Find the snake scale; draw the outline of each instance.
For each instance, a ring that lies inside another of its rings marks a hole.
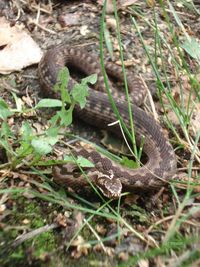
[[[146,163],[137,169],[132,169],[120,165],[94,150],[82,148],[73,150],[75,156],[79,155],[90,160],[96,166],[85,169],[87,175],[91,182],[99,188],[107,197],[114,198],[119,197],[122,191],[137,191],[137,192],[161,188],[176,172],[177,164],[175,155],[172,147],[168,140],[163,133],[161,126],[148,114],[139,107],[144,98],[146,89],[143,84],[140,78],[128,72],[127,77],[128,85],[131,99],[137,145],[142,141],[141,136],[144,136],[144,140],[143,151],[146,155],[148,159]],[[99,77],[94,89],[89,89],[89,94],[85,108],[81,110],[78,104],[75,108],[73,116],[76,116],[87,123],[95,126],[101,129],[105,129],[122,139],[122,135],[119,125],[107,126],[117,120],[105,91],[104,81],[98,57],[81,49],[72,48],[65,45],[61,45],[50,49],[45,53],[39,64],[38,70],[39,80],[42,90],[43,95],[50,97],[58,97],[52,88],[56,82],[59,70],[65,66],[72,67],[87,75],[96,73]],[[88,181],[75,164],[68,164],[54,166],[52,171],[54,179],[60,185],[78,190],[88,187]],[[115,103],[124,122],[129,129],[130,123],[127,103],[122,92],[116,91],[110,82],[110,86]],[[112,76],[118,80],[123,80],[122,72],[120,67],[108,62],[105,66],[108,77]],[[70,82],[74,83],[72,77]]]

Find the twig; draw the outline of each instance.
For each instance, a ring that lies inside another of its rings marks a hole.
[[[140,74],[140,78],[143,83],[144,86],[147,92],[148,97],[151,107],[151,111],[152,109],[153,116],[156,121],[158,121],[158,115],[156,111],[154,102],[150,91],[146,84],[141,75]]]
[[[13,243],[11,244],[12,248],[14,248],[21,244],[25,241],[41,234],[48,231],[59,227],[60,226],[56,223],[52,223],[52,224],[49,225],[49,224],[34,230],[28,233],[23,234],[17,237]]]
[[[39,28],[49,33],[57,35],[55,34],[58,34],[54,31],[46,28],[35,21],[31,21],[30,23],[32,23]]]
[[[87,220],[83,219],[84,223],[88,226],[91,231],[97,239],[99,242],[104,252],[106,253],[106,249],[98,234],[97,233],[91,226],[88,222]]]

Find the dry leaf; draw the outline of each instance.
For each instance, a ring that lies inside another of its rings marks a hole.
[[[106,24],[109,29],[115,30],[116,28],[117,27],[115,18],[108,17],[106,20]]]
[[[97,233],[102,234],[100,235],[105,235],[107,230],[104,226],[105,225],[101,225],[97,224],[95,228],[96,228]]]
[[[4,74],[8,74],[14,71],[18,71],[25,67],[39,62],[42,56],[42,52],[38,45],[34,41],[23,29],[17,26],[11,27],[6,19],[2,17],[0,20],[0,45],[3,49],[0,50],[0,73]]]
[[[24,224],[29,224],[30,223],[30,219],[29,221],[26,217],[22,222]]]
[[[138,266],[141,267],[149,267],[149,261],[147,260],[141,259],[140,261],[139,259]]]
[[[72,242],[71,246],[73,246],[77,248],[71,253],[72,257],[77,259],[78,258],[84,255],[88,255],[88,252],[91,247],[91,245],[90,244],[85,242],[82,236],[78,235],[76,239]]]
[[[4,212],[3,211],[7,210],[6,209],[6,205],[5,204],[1,204],[0,207],[0,214]]]
[[[106,12],[107,14],[111,14],[114,13],[114,9],[113,2],[112,0],[107,0],[106,8]],[[102,6],[103,6],[104,2],[103,0],[98,0],[97,3]]]
[[[80,31],[81,35],[85,36],[91,31],[88,30],[88,26],[86,25],[82,25],[84,26],[80,27]]]
[[[118,258],[122,261],[127,261],[129,257],[129,254],[126,252],[121,252],[118,254]]]
[[[192,189],[194,192],[199,193],[200,191],[200,184],[198,180],[198,179],[193,178],[189,178],[187,173],[183,172],[181,173],[179,173],[178,178],[175,183],[177,188],[183,189],[187,189],[188,187]]]
[[[137,2],[139,1],[137,0],[119,0],[115,3],[117,3],[117,9],[122,9],[122,8],[130,6],[136,3]],[[112,0],[107,0],[106,11],[107,14],[111,14],[114,13],[114,9],[113,2]],[[97,1],[100,6],[101,4],[101,7],[104,3],[104,1],[102,0],[98,0],[100,1]]]
[[[200,129],[200,103],[197,103],[195,106],[195,107],[193,111],[192,117],[191,117],[189,129],[192,136],[193,134],[195,137]]]
[[[135,4],[135,3],[140,1],[136,0],[125,0],[127,1],[123,0],[120,0],[119,3],[120,6],[125,7]]]
[[[154,7],[156,5],[156,1],[154,0],[147,0],[147,5],[150,7]]]
[[[71,26],[78,25],[80,21],[80,15],[76,14],[71,14],[67,13],[69,14],[60,15],[58,18],[58,20],[61,26],[63,27],[67,27]]]

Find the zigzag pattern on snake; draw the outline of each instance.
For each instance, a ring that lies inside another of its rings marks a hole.
[[[136,137],[136,142],[140,144],[142,135],[144,139],[143,151],[148,157],[147,163],[143,166],[137,169],[132,169],[122,166],[93,150],[88,151],[83,148],[74,151],[74,155],[81,155],[94,163],[95,167],[86,170],[87,175],[92,182],[99,187],[103,194],[109,197],[118,197],[122,191],[139,191],[159,188],[171,178],[176,172],[177,164],[175,155],[172,147],[168,140],[163,133],[162,128],[152,117],[136,105],[140,105],[145,95],[145,89],[141,80],[129,72],[127,78],[132,103],[132,107]],[[122,139],[122,135],[118,124],[110,127],[107,125],[117,120],[105,91],[104,82],[98,57],[90,54],[83,50],[71,48],[65,45],[61,45],[47,51],[39,63],[38,72],[40,84],[44,95],[50,97],[58,97],[53,90],[53,87],[56,82],[59,70],[66,66],[72,66],[88,75],[97,73],[98,79],[95,89],[98,90],[89,89],[89,95],[86,106],[82,111],[77,104],[73,114],[88,123],[100,128],[105,129]],[[75,164],[70,164],[66,165],[53,167],[53,175],[55,181],[63,186],[78,189],[88,186],[88,182]],[[128,108],[127,103],[122,92],[117,92],[110,83],[112,94],[120,114],[128,128],[130,127]],[[123,80],[121,68],[110,62],[105,65],[108,76],[113,76],[120,80]]]

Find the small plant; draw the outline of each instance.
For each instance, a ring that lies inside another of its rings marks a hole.
[[[1,132],[0,137],[0,146],[6,150],[8,161],[7,165],[8,165],[12,168],[16,168],[19,164],[23,163],[30,166],[36,165],[44,155],[52,152],[53,147],[59,140],[59,132],[62,127],[69,126],[72,122],[72,115],[75,105],[80,105],[81,108],[84,108],[88,94],[88,83],[95,84],[97,77],[95,74],[81,80],[80,84],[76,83],[70,91],[66,90],[69,80],[69,72],[67,68],[63,68],[59,73],[57,82],[55,86],[54,90],[61,95],[61,100],[55,99],[41,99],[36,106],[31,109],[23,109],[17,96],[13,94],[16,105],[16,109],[11,109],[1,97],[0,100],[0,119],[3,121],[0,128]],[[48,121],[49,127],[41,134],[36,134],[31,126],[27,121],[23,122],[19,130],[19,136],[11,130],[7,120],[10,117],[18,114],[22,114],[35,111],[42,108],[51,108],[53,107],[60,108],[52,118]],[[5,168],[4,164],[0,167]]]

